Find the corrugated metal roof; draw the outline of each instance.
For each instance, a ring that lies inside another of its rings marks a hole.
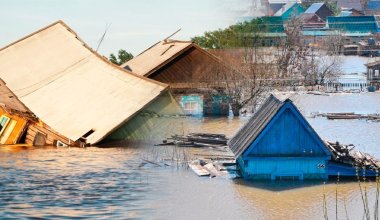
[[[172,60],[180,54],[188,49],[193,46],[193,43],[189,41],[183,41],[165,40],[159,42],[146,50],[137,56],[125,63],[120,66],[124,68],[129,69],[133,72],[142,76],[147,76],[167,63]]]
[[[258,19],[258,23],[260,31],[264,33],[285,33],[284,23],[282,17],[280,16],[264,16],[259,18]]]
[[[7,85],[30,110],[45,123],[59,133],[73,140],[77,140],[91,130],[95,130],[87,139],[88,143],[93,144],[99,142],[115,129],[122,125],[152,101],[167,88],[166,84],[153,81],[129,72],[118,66],[113,64],[89,48],[83,41],[79,40],[78,35],[60,20],[0,50],[0,77],[5,81]]]
[[[314,3],[303,13],[316,13],[324,4],[325,3]]]
[[[378,29],[378,24],[375,17],[373,16],[346,16],[344,17],[327,17],[327,23],[329,28],[332,29],[337,29],[342,30],[348,32],[352,32],[373,33],[377,33]]]
[[[255,113],[250,119],[235,135],[228,143],[230,148],[235,155],[236,158],[243,154],[247,150],[251,144],[258,136],[263,130],[266,126],[281,108],[286,101],[282,102],[273,95],[270,96],[264,103]]]

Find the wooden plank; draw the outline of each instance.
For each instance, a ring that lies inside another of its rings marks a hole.
[[[211,177],[220,176],[220,174],[218,170],[214,167],[213,163],[209,163],[203,166],[208,172],[209,172]]]
[[[200,165],[198,164],[189,163],[188,166],[189,164],[189,166],[193,171],[195,173],[199,176],[210,176],[210,175],[209,171],[208,171]]]

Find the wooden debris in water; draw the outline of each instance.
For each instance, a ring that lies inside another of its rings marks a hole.
[[[163,144],[158,144],[161,145],[169,145],[174,144],[178,146],[185,147],[206,147],[217,148],[225,146],[227,146],[227,142],[228,140],[224,134],[199,133],[191,133],[187,135],[173,135],[169,138],[168,139],[163,141]]]
[[[344,113],[314,113],[310,116],[313,117],[326,117],[327,119],[334,120],[341,120],[345,119],[345,120],[364,119],[370,121],[376,122],[380,122],[380,114],[357,114],[353,112],[346,112]]]
[[[359,164],[362,166],[366,166],[366,169],[376,170],[380,170],[380,161],[374,157],[366,153],[359,151],[354,151],[355,146],[351,144],[352,145],[343,145],[338,142],[333,142],[325,141],[325,144],[332,153],[332,160],[336,162],[341,163],[352,165],[356,165]]]
[[[208,176],[212,177],[223,176],[227,176],[228,174],[232,175],[233,178],[236,178],[240,176],[236,173],[236,161],[234,160],[220,161],[206,161],[198,159],[198,160],[191,161],[188,165],[193,171],[195,173],[199,176]]]
[[[195,173],[199,176],[210,176],[210,172],[202,166],[199,160],[194,160],[196,161],[193,161],[188,164],[189,166],[193,171]]]

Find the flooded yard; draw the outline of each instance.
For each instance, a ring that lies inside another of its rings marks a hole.
[[[152,146],[160,142],[167,135],[177,133],[200,132],[223,133],[230,137],[247,121],[249,117],[231,118],[169,118],[170,122],[164,126],[151,143],[135,143],[125,147],[115,146],[108,148],[38,148],[0,147],[0,217],[12,219],[27,218],[34,219],[70,219],[74,218],[91,219],[244,219],[323,219],[323,194],[327,199],[327,211],[330,219],[335,219],[335,201],[336,185],[334,181],[328,182],[247,182],[240,179],[235,180],[225,177],[210,178],[197,176],[183,164],[175,159],[182,155],[190,155],[201,150],[193,148],[181,148],[170,146]],[[380,122],[370,122],[363,120],[348,120],[334,121],[323,118],[306,118],[322,138],[347,144],[355,144],[358,149],[380,157]],[[306,117],[314,112],[335,112],[380,113],[380,93],[364,93],[362,94],[337,94],[329,96],[301,95],[296,94],[291,97]],[[338,188],[338,218],[362,219],[364,211],[358,183],[354,181],[340,181]],[[372,218],[375,202],[375,183],[368,182],[369,205]],[[162,166],[146,163],[143,159],[157,160],[171,159],[168,165]]]

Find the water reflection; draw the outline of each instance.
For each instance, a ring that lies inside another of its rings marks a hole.
[[[140,143],[132,143],[122,148],[109,145],[110,148],[38,148],[21,146],[17,147],[0,147],[0,215],[2,219],[13,218],[70,219],[74,218],[93,219],[126,219],[130,218],[145,219],[303,219],[323,219],[323,194],[327,196],[327,210],[330,218],[335,218],[335,199],[336,185],[333,181],[325,184],[318,182],[246,182],[242,180],[232,180],[225,178],[200,178],[176,161],[161,167],[148,163],[144,164],[142,159],[161,160],[201,151],[201,149],[174,149],[173,147],[153,146],[164,134],[171,133],[205,132],[224,133],[230,137],[247,121],[247,117],[229,119],[225,118],[180,119],[175,123],[171,123],[170,131],[161,130],[155,141]],[[322,118],[307,118],[322,137],[343,142],[357,144],[359,149],[365,149],[376,153],[380,139],[378,134],[380,123],[368,123],[360,120],[332,121]],[[322,112],[339,111],[351,111],[355,108],[371,108],[367,110],[370,114],[380,107],[379,94],[355,95],[347,101],[340,100],[344,95],[324,97],[307,95],[296,98],[296,102],[301,104],[301,109],[305,112],[318,111]],[[361,219],[363,215],[363,207],[359,188],[357,182],[340,182],[338,189],[338,217],[346,219],[345,204],[350,219]],[[367,183],[371,215],[374,205],[375,187],[373,183]]]

